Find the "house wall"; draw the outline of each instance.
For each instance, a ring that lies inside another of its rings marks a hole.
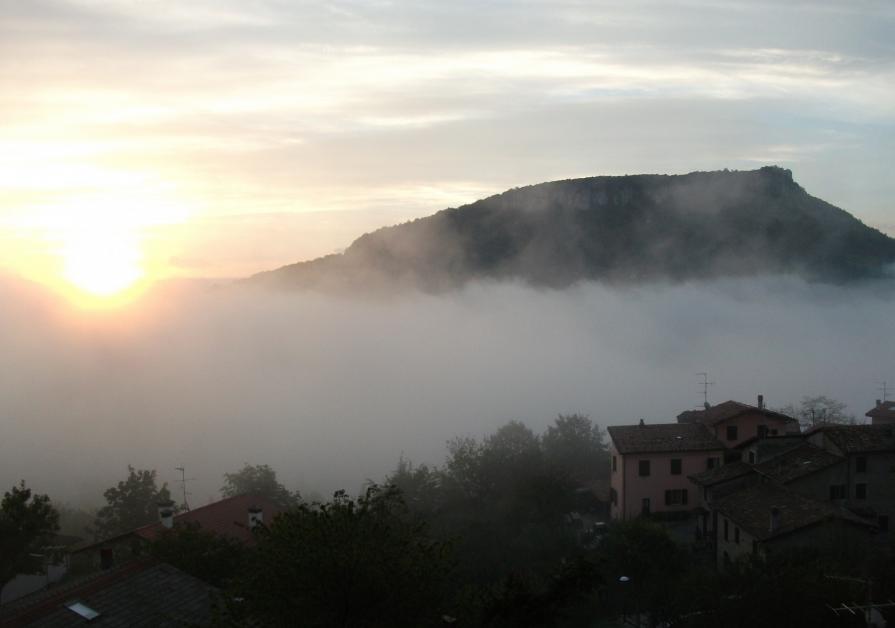
[[[723,571],[728,561],[732,562],[743,556],[747,555],[753,551],[755,538],[741,528],[732,520],[717,512],[717,528],[715,532],[717,568]],[[725,522],[727,526],[728,534],[726,541],[724,536]],[[737,532],[739,536],[739,542],[737,542]]]
[[[620,455],[612,446],[609,453],[617,457],[616,471],[611,472],[612,486],[616,491],[618,503],[612,505],[611,514],[614,519],[632,519],[641,515],[643,499],[650,499],[650,513],[688,512],[698,505],[700,489],[687,476],[706,470],[708,457],[721,458],[724,450],[690,452],[629,454]],[[688,493],[688,504],[665,505],[665,490],[687,489]],[[650,460],[650,476],[644,477],[639,476],[639,464],[641,460]],[[681,459],[681,475],[671,475],[671,459]]]
[[[893,528],[895,521],[895,453],[870,453],[849,455],[847,463],[848,475],[848,505],[853,508],[868,509],[875,511],[877,517],[882,516],[888,517],[888,538],[895,540]],[[866,499],[857,499],[856,484],[866,484]],[[866,473],[857,473],[857,459],[862,456],[866,458]]]
[[[830,487],[834,485],[848,485],[849,481],[848,464],[844,461],[787,483],[786,487],[802,495],[821,501],[830,501]],[[835,500],[834,503],[843,506],[847,504],[848,500]],[[848,490],[847,495],[852,494]]]
[[[777,430],[778,435],[782,435],[793,429],[798,430],[798,425],[760,413],[756,411],[746,413],[721,421],[714,426],[715,436],[728,447],[734,447],[743,442],[758,435],[759,426],[763,425],[767,427],[769,431]],[[727,439],[727,426],[737,426],[737,438],[732,440]]]

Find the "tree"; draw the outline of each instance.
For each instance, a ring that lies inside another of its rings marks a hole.
[[[270,525],[256,532],[257,544],[245,577],[236,588],[248,604],[250,616],[263,625],[290,626],[300,617],[303,626],[423,626],[441,624],[443,615],[450,614],[449,601],[452,567],[448,545],[429,538],[426,526],[408,512],[398,491],[372,485],[360,498],[352,499],[342,491],[335,493],[332,502],[317,505],[301,504],[277,517]]]
[[[58,527],[59,515],[51,504],[48,495],[33,495],[23,480],[19,485],[6,492],[0,505],[0,590],[18,574],[33,574],[42,572],[44,565],[42,558],[43,548],[49,545]]]
[[[790,404],[780,409],[781,413],[797,418],[802,426],[812,427],[829,424],[856,424],[856,416],[846,413],[846,404],[837,400],[824,396],[811,397],[805,396],[798,407]]]
[[[577,482],[586,483],[609,476],[609,457],[608,450],[599,427],[591,422],[588,417],[576,414],[571,415],[559,415],[552,426],[548,427],[541,440],[543,450],[548,463],[564,470]]]
[[[108,489],[104,493],[107,504],[98,511],[95,522],[95,535],[99,538],[105,538],[149,524],[158,519],[158,504],[171,501],[171,496],[166,483],[160,488],[156,486],[156,470],[137,470],[129,465],[127,479]]]
[[[285,509],[297,505],[301,500],[298,492],[292,493],[277,481],[276,473],[269,465],[253,465],[245,464],[243,468],[237,472],[224,474],[225,483],[220,492],[225,497],[231,497],[244,494],[250,494],[263,496]]]
[[[178,525],[173,528],[161,530],[150,546],[151,555],[163,562],[168,563],[197,578],[214,586],[223,587],[240,573],[246,559],[246,546],[241,542],[231,538],[224,537],[202,528],[198,523],[188,522],[183,525]]]

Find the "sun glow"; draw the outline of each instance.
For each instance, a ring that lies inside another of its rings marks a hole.
[[[98,231],[88,230],[67,234],[61,251],[64,278],[75,288],[96,299],[108,299],[118,296],[132,288],[144,277],[139,241],[135,234],[113,229]]]

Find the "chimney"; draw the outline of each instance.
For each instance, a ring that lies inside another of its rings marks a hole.
[[[257,506],[253,506],[248,508],[248,526],[250,530],[254,529],[258,526],[263,525],[263,509]]]
[[[711,408],[711,404],[710,403],[706,401],[703,405],[704,409],[707,410]]]
[[[781,526],[781,512],[778,508],[774,507],[770,509],[770,522],[769,531],[773,533],[777,532]]]
[[[760,409],[764,409],[764,398],[762,394],[757,395],[757,407]]]
[[[877,408],[881,408],[882,406],[882,401],[879,399],[877,399],[876,402],[876,406]]]
[[[174,508],[174,501],[158,502],[158,513],[160,522],[164,527],[169,529],[173,528]]]
[[[639,426],[644,426],[645,424],[644,418],[643,420],[642,417],[639,421]]]

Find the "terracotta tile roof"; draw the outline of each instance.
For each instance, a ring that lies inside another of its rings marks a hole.
[[[880,403],[872,409],[867,412],[865,416],[878,419],[886,419],[895,420],[895,401],[885,401]]]
[[[167,564],[144,560],[132,562],[115,569],[95,574],[27,596],[0,608],[0,626],[7,628],[31,627],[38,628],[58,628],[84,625],[125,628],[143,626],[148,627],[190,625],[210,625],[212,617],[212,604],[216,589],[193,577]],[[100,614],[89,622],[64,605],[77,600]]]
[[[754,467],[757,472],[777,482],[784,484],[837,464],[845,464],[845,458],[805,442],[797,447],[760,463]]]
[[[744,476],[754,472],[753,466],[745,462],[737,461],[707,470],[700,473],[688,476],[694,482],[702,486],[711,486]]]
[[[876,452],[895,452],[895,426],[887,425],[823,425],[814,428],[808,432],[809,436],[820,432],[845,454]]]
[[[795,418],[767,409],[730,400],[702,410],[690,410],[680,413],[677,417],[678,423],[703,423],[707,425],[714,425],[720,422],[748,412],[757,412],[773,418],[781,419],[790,422],[797,422]]]
[[[248,509],[252,507],[262,507],[264,519],[268,524],[281,510],[276,504],[264,497],[255,495],[240,495],[218,501],[174,516],[174,524],[197,523],[204,529],[220,535],[237,539],[250,544],[255,542],[248,525]],[[138,535],[150,541],[164,528],[159,521],[133,531]]]
[[[697,424],[667,423],[669,424],[656,424],[621,426],[609,426],[607,430],[617,451],[622,454],[637,453],[650,453],[688,451],[723,450],[725,446],[710,431],[705,425]]]
[[[873,525],[845,510],[834,506],[828,502],[823,502],[805,497],[773,484],[763,483],[733,493],[717,500],[714,507],[757,540],[766,540],[786,535],[801,529],[834,519],[839,519],[871,529]],[[780,513],[780,526],[774,531],[770,530],[771,512],[775,507]]]
[[[261,507],[265,524],[269,522],[283,510],[266,497],[255,495],[241,495],[228,498],[178,514],[174,518],[174,525],[191,522],[199,524],[203,529],[250,544],[255,542],[248,526],[248,508],[253,507]],[[163,528],[161,522],[155,522],[139,528],[99,541],[87,541],[71,547],[69,551],[75,553],[93,549],[111,541],[134,535],[147,540],[152,540]]]

